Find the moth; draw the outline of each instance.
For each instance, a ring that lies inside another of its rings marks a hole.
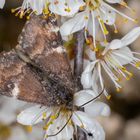
[[[56,17],[52,16],[47,18],[49,19],[44,19],[40,16],[33,15],[29,21],[27,21],[18,40],[18,44],[15,49],[14,49],[9,52],[4,52],[0,53],[0,94],[12,97],[21,100],[32,103],[36,103],[47,106],[57,106],[64,105],[68,108],[72,108],[73,100],[73,95],[78,87],[76,87],[75,81],[72,72],[68,58],[65,49],[64,50],[62,39],[59,32],[59,28],[57,25]]]

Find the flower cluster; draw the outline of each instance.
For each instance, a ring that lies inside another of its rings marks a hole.
[[[110,110],[109,106],[104,103],[99,101],[95,101],[88,104],[85,103],[88,103],[86,102],[91,100],[97,96],[92,90],[83,90],[74,94],[74,102],[73,104],[74,106],[72,110],[68,109],[65,107],[46,107],[44,106],[42,107],[38,105],[34,106],[23,111],[18,115],[17,119],[19,123],[26,125],[33,125],[38,123],[42,121],[46,122],[45,126],[43,127],[46,132],[45,137],[44,135],[44,140],[63,140],[63,139],[67,140],[71,139],[72,140],[74,139],[74,134],[78,134],[77,133],[78,126],[85,134],[87,139],[90,140],[90,139],[95,140],[101,140],[105,139],[105,136],[103,128],[101,126],[94,118],[101,115],[102,116],[107,116],[110,114]]]
[[[26,15],[29,20],[30,15],[34,13],[38,15],[50,16],[55,13],[60,20],[60,32],[63,37],[67,37],[71,36],[76,32],[82,30],[84,31],[85,43],[85,56],[84,61],[86,65],[83,72],[81,76],[81,83],[84,89],[74,94],[73,101],[74,99],[73,107],[70,109],[63,106],[59,107],[46,107],[34,106],[23,111],[18,115],[17,119],[19,123],[26,125],[33,125],[43,121],[47,124],[43,127],[46,132],[44,139],[53,140],[71,139],[73,140],[78,128],[79,128],[85,133],[88,140],[105,140],[105,135],[103,130],[100,125],[94,118],[100,115],[107,116],[110,114],[110,110],[108,106],[104,103],[98,101],[92,100],[98,96],[101,90],[109,100],[110,96],[106,89],[102,72],[104,70],[114,84],[118,92],[119,92],[122,87],[120,83],[121,78],[126,78],[124,79],[128,80],[134,75],[128,71],[125,65],[130,64],[136,68],[140,69],[140,59],[135,56],[140,54],[131,50],[128,46],[140,36],[140,27],[136,27],[121,39],[117,39],[113,40],[109,43],[107,40],[107,35],[110,33],[106,26],[113,26],[114,32],[118,33],[117,27],[116,23],[117,15],[123,16],[125,23],[129,20],[136,23],[138,20],[126,15],[115,8],[114,8],[117,4],[131,12],[135,14],[135,10],[131,9],[124,0],[23,0],[23,4],[19,7],[11,10],[17,16],[21,18]],[[5,0],[0,0],[0,8],[4,8]],[[99,31],[101,33],[99,36]]]
[[[98,43],[99,49],[100,47],[99,51],[95,52],[90,49],[87,49],[86,52],[87,53],[89,58],[88,63],[81,77],[81,82],[83,86],[85,89],[89,89],[91,88],[96,91],[98,91],[100,86],[100,88],[104,88],[104,82],[102,74],[102,70],[104,70],[114,84],[116,88],[117,91],[119,92],[122,87],[119,82],[120,82],[123,77],[127,80],[128,80],[134,75],[130,72],[129,72],[125,66],[125,65],[130,64],[135,67],[139,69],[140,69],[140,59],[135,56],[135,55],[139,56],[140,54],[140,53],[132,51],[128,46],[140,36],[140,27],[136,27],[121,39],[117,39],[113,40],[109,43],[105,43],[101,42],[99,45]],[[104,92],[105,95],[109,100],[110,96],[106,90],[105,89]]]

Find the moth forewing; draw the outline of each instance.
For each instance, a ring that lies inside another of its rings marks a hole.
[[[73,100],[73,96],[75,89],[75,82],[72,73],[69,61],[60,35],[56,20],[54,16],[45,19],[40,16],[33,15],[29,21],[27,21],[18,40],[18,44],[16,47],[16,53],[13,49],[9,52],[5,52],[0,54],[0,59],[6,59],[0,62],[0,78],[1,76],[0,85],[0,90],[1,94],[7,95],[22,100],[30,102],[38,103],[49,106],[66,105],[69,109],[72,104]],[[7,71],[4,74],[3,71]]]

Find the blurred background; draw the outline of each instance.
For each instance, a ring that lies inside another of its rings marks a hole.
[[[108,90],[112,97],[110,100],[102,99],[109,104],[111,108],[112,112],[110,117],[106,118],[101,117],[96,119],[100,121],[104,128],[106,133],[106,140],[140,140],[140,71],[135,69],[128,65],[128,69],[135,75],[128,81],[125,80],[121,81],[123,86],[121,92],[117,93],[110,82],[107,76],[106,78],[106,82],[108,86]],[[30,105],[26,103],[7,98],[9,97],[4,97],[0,96],[0,140],[42,140],[42,129],[38,126],[34,126],[31,133],[29,127],[22,126],[16,123],[16,116],[20,111]],[[8,51],[12,48],[17,44],[17,39],[25,23],[26,19],[20,19],[11,13],[11,9],[17,7],[21,5],[22,1],[16,0],[6,0],[6,4],[3,10],[0,9],[0,51]],[[123,8],[119,6],[115,7],[128,15],[139,20],[138,25],[130,21],[129,20],[126,24],[123,20],[119,15],[116,22],[119,32],[118,34],[111,33],[109,37],[111,39],[123,36],[129,31],[136,26],[140,25],[140,0],[125,0],[132,9],[135,9],[136,13],[132,14],[128,9]],[[140,37],[130,47],[135,51],[140,52]]]

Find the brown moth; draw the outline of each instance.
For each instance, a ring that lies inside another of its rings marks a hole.
[[[19,35],[18,44],[15,50],[14,49],[9,52],[2,52],[0,55],[0,94],[8,96],[29,102],[37,103],[48,106],[57,106],[64,105],[69,108],[72,108],[73,100],[73,95],[75,91],[75,81],[72,74],[69,61],[67,57],[59,31],[56,20],[54,16],[47,18],[49,19],[44,19],[40,16],[33,15],[29,21],[27,21],[20,36]]]

